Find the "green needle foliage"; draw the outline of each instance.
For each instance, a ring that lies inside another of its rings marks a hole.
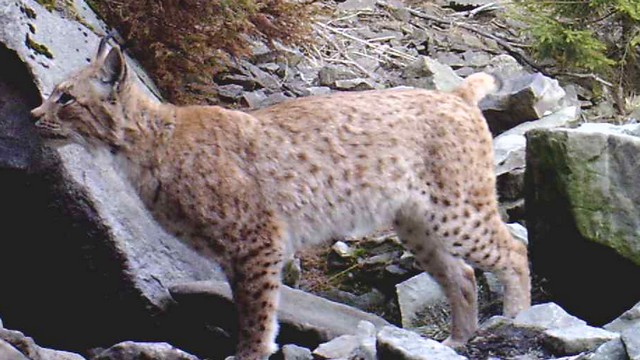
[[[549,1],[525,0],[519,3],[527,13],[522,18],[529,26],[527,31],[534,41],[534,54],[540,59],[549,58],[556,60],[559,66],[565,69],[583,73],[595,73],[620,85],[627,90],[640,89],[640,69],[639,56],[640,34],[640,0],[587,0]]]
[[[275,40],[287,44],[301,43],[308,40],[310,32],[311,7],[298,2],[287,0],[138,0],[134,1],[112,0],[89,0],[90,5],[111,25],[115,27],[127,41],[127,47],[151,75],[169,100],[179,103],[204,102],[209,95],[206,90],[212,76],[224,69],[231,55],[240,56],[248,54],[250,49],[250,37],[260,37],[269,41]],[[198,98],[198,91],[204,93]]]

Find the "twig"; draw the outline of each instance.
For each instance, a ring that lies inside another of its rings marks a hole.
[[[473,17],[479,13],[485,11],[494,11],[500,9],[501,7],[494,2],[492,2],[480,6],[474,9],[467,11],[459,12],[452,15],[456,16]]]
[[[340,35],[351,40],[380,51],[402,58],[406,60],[414,61],[417,59],[410,55],[403,53],[392,48],[373,44],[367,41],[356,37],[329,26],[321,23],[320,22],[316,22],[317,25],[325,29]]]
[[[603,79],[597,75],[592,73],[557,73],[553,75],[559,76],[562,75],[567,76],[584,79],[589,78],[598,82],[608,87],[613,88],[614,84]]]

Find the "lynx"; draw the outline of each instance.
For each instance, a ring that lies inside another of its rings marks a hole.
[[[157,221],[170,232],[221,264],[231,285],[239,316],[239,329],[236,360],[265,359],[278,349],[274,341],[279,327],[276,320],[281,268],[285,253],[340,236],[358,236],[384,227],[394,228],[404,245],[415,254],[418,264],[438,281],[448,298],[452,312],[451,336],[444,343],[453,346],[465,343],[477,328],[477,294],[473,266],[496,273],[505,287],[504,314],[511,317],[530,306],[530,284],[526,245],[513,239],[497,212],[492,138],[477,102],[497,86],[493,77],[482,72],[469,76],[456,91],[448,93],[418,89],[369,91],[302,98],[252,112],[233,111],[216,106],[177,106],[156,102],[143,93],[133,81],[118,45],[109,48],[104,38],[92,63],[55,87],[51,96],[31,112],[41,133],[55,146],[72,141],[89,148],[106,147],[115,155],[120,168]]]

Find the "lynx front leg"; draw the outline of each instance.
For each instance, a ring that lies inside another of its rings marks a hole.
[[[278,349],[275,340],[278,331],[277,310],[279,295],[281,270],[283,259],[283,253],[279,238],[272,236],[273,234],[258,233],[243,240],[245,247],[238,256],[235,264],[232,285],[234,299],[238,313],[238,342],[235,360],[265,360]]]

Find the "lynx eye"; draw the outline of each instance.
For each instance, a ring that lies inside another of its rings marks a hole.
[[[62,105],[65,106],[70,104],[75,101],[75,97],[65,92],[63,92],[60,96],[57,101],[57,103]]]

